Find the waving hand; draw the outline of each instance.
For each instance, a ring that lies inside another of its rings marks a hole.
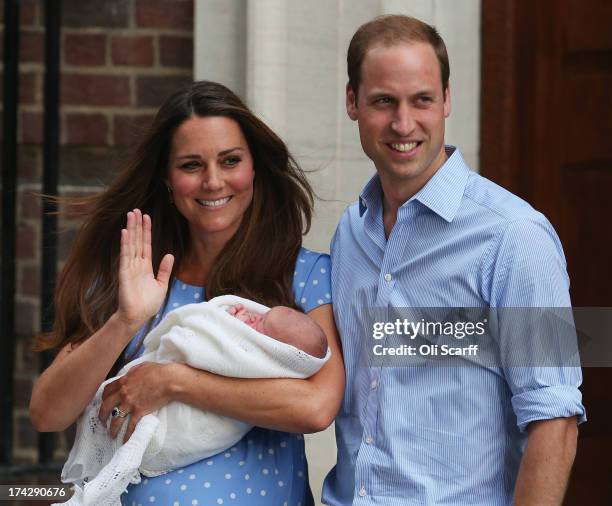
[[[158,311],[165,297],[174,260],[172,254],[166,254],[161,261],[157,277],[153,274],[151,243],[151,219],[147,214],[143,216],[139,208],[127,214],[127,227],[121,231],[121,242],[119,275],[118,314],[126,322],[135,328],[139,328],[144,322]]]

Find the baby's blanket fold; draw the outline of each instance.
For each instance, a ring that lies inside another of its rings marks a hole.
[[[139,471],[146,476],[155,476],[187,465],[220,452],[236,443],[252,428],[249,424],[201,410],[174,401],[159,410],[142,418],[128,442],[122,447],[121,442],[127,423],[123,422],[122,431],[115,440],[109,438],[107,428],[97,419],[104,385],[118,378],[112,378],[101,385],[92,401],[78,420],[75,442],[62,472],[62,482],[76,484],[77,492],[69,504],[120,504],[119,497],[129,483],[140,479]],[[227,313],[229,307],[239,303],[252,312],[265,313],[269,308],[237,296],[225,295],[207,302],[187,305],[172,311],[145,338],[143,355],[125,366],[117,377],[121,376],[134,366],[143,362],[182,363],[220,375],[243,378],[305,378],[317,372],[330,357],[330,350],[323,359],[314,357],[290,345],[279,342],[260,333]],[[88,497],[96,497],[95,502],[90,502]]]

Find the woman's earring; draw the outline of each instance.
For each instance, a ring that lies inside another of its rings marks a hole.
[[[174,198],[173,200],[172,190],[170,186],[167,186],[168,196],[170,204],[174,204]]]

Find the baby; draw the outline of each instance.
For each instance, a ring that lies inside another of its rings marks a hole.
[[[327,352],[327,341],[324,332],[316,322],[305,314],[284,306],[273,306],[265,315],[246,310],[242,304],[236,304],[229,309],[228,313],[246,324],[258,332],[278,341],[291,345],[314,357],[321,358],[325,357]]]
[[[277,306],[270,309],[253,301],[230,295],[223,295],[202,303],[185,305],[168,313],[144,340],[145,351],[141,357],[130,362],[120,371],[120,375],[143,362],[184,363],[194,368],[225,376],[241,378],[306,378],[316,373],[331,356],[323,330],[309,316],[287,307]],[[142,418],[128,441],[122,445],[123,432],[114,439],[110,438],[105,424],[100,424],[98,419],[104,388],[113,378],[102,384],[78,421],[75,442],[62,472],[62,481],[75,484],[75,493],[69,505],[94,504],[120,504],[120,496],[130,481],[139,481],[141,475],[156,476],[216,454],[234,445],[253,427],[249,424],[177,402],[172,402]]]

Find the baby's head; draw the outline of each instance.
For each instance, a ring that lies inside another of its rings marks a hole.
[[[298,311],[284,306],[274,306],[263,317],[257,330],[274,339],[296,347],[313,356],[320,358],[326,357],[327,349],[327,340],[324,332],[321,328],[313,319]]]

